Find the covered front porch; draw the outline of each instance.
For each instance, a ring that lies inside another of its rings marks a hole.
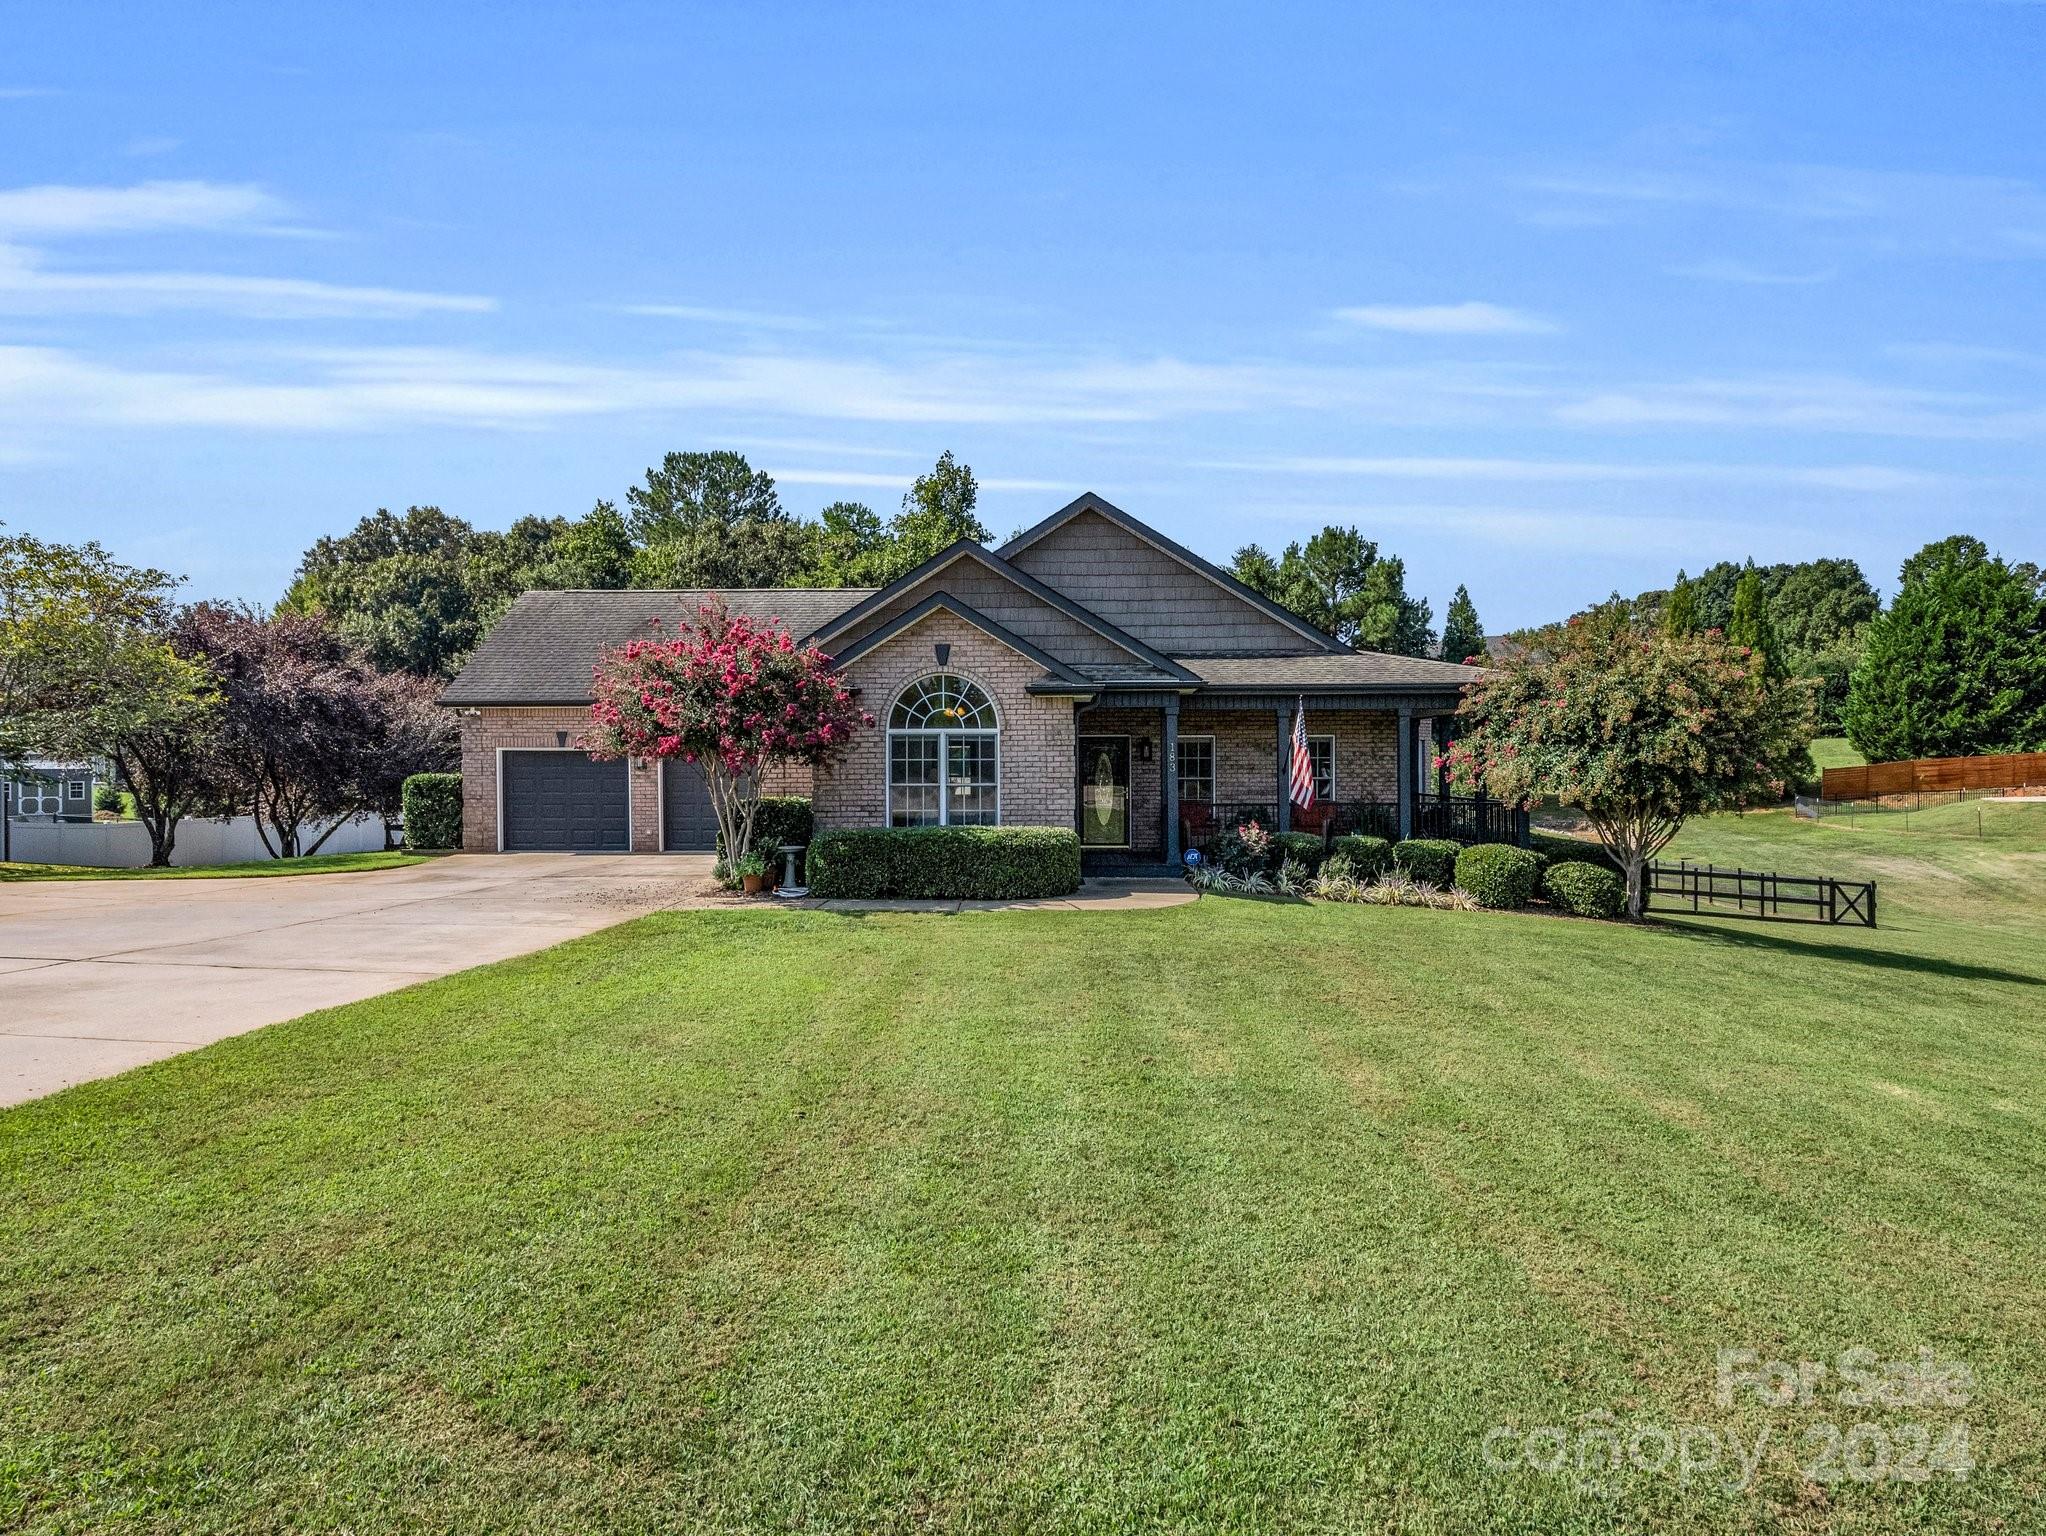
[[[1354,691],[1293,694],[1205,689],[1106,693],[1075,707],[1075,825],[1081,838],[1083,867],[1089,874],[1177,872],[1185,851],[1244,821],[1331,838],[1357,832],[1389,838],[1437,836],[1466,841],[1526,842],[1526,814],[1494,801],[1450,796],[1428,766],[1454,712],[1456,696]],[[1303,701],[1317,796],[1311,808],[1293,806],[1289,794],[1294,709]]]

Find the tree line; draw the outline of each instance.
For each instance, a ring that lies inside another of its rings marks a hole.
[[[325,616],[379,668],[449,678],[520,592],[534,588],[656,589],[882,586],[961,538],[992,542],[978,511],[974,471],[948,451],[904,493],[898,510],[886,518],[864,503],[838,500],[808,519],[784,506],[772,478],[734,451],[670,452],[617,502],[604,498],[579,518],[524,516],[502,531],[479,529],[435,506],[411,506],[402,514],[380,509],[346,534],[322,538],[306,551],[280,609]],[[1236,551],[1232,572],[1248,585],[1355,647],[1428,655],[1437,642],[1429,604],[1406,593],[1404,563],[1352,529],[1331,527],[1273,557],[1254,544]],[[1458,661],[1484,653],[1484,635],[1468,593],[1459,586],[1441,634],[1442,653]]]
[[[733,451],[671,452],[618,502],[600,500],[580,518],[524,516],[502,531],[482,530],[433,506],[412,506],[400,515],[381,508],[343,536],[322,538],[306,551],[280,610],[324,617],[378,667],[433,678],[450,678],[516,596],[528,589],[663,589],[882,586],[960,538],[991,539],[978,514],[976,477],[949,451],[913,482],[896,513],[885,519],[860,502],[834,502],[811,521],[783,506],[772,478]]]
[[[22,535],[0,535],[0,767],[40,754],[108,758],[131,795],[150,839],[152,865],[169,864],[180,824],[189,817],[252,815],[267,850],[276,858],[313,854],[340,824],[365,813],[381,816],[390,844],[405,777],[454,766],[457,730],[432,680],[379,666],[323,616],[213,602],[177,603],[177,581],[162,570],[124,565],[96,544],[61,545]]]
[[[1977,537],[1956,534],[1929,544],[1902,562],[1896,591],[1887,606],[1853,559],[1833,558],[1766,566],[1721,561],[1694,578],[1679,570],[1672,586],[1624,599],[1617,594],[1579,616],[1619,614],[1669,635],[1714,634],[1755,653],[1769,674],[1798,681],[1810,695],[1818,731],[1843,735],[1870,761],[2046,750],[2046,575],[2035,563],[2004,560]],[[1522,631],[1512,638],[1533,645],[1545,631]]]

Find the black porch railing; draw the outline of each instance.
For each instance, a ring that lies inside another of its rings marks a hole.
[[[1416,804],[1417,835],[1469,843],[1508,843],[1526,847],[1528,840],[1528,820],[1526,811],[1497,800],[1446,796],[1421,797]]]
[[[1498,801],[1439,796],[1418,796],[1414,806],[1414,836],[1447,839],[1465,843],[1497,842],[1527,846],[1527,812]],[[1399,806],[1393,800],[1341,800],[1291,810],[1290,829],[1332,839],[1342,836],[1363,835],[1395,840],[1399,838]],[[1279,827],[1274,802],[1187,802],[1181,806],[1182,846],[1200,848],[1219,835],[1252,819],[1274,832]]]

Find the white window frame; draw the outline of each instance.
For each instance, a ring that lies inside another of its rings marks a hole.
[[[895,828],[894,813],[893,746],[898,737],[936,737],[938,744],[938,821],[916,825],[951,826],[948,773],[950,740],[954,736],[992,739],[994,754],[995,822],[973,822],[960,825],[1003,825],[1002,711],[992,691],[966,672],[950,668],[934,668],[907,680],[890,700],[884,718],[890,722],[884,733],[883,757],[884,799],[884,827]],[[933,677],[949,677],[971,686],[985,699],[996,720],[993,729],[979,727],[957,730],[925,727],[897,728],[891,725],[897,708],[908,693]]]
[[[73,801],[83,801],[88,799],[89,780],[73,778],[67,782],[67,788],[66,799]]]
[[[1203,800],[1195,796],[1199,803],[1215,804],[1219,799],[1219,749],[1216,736],[1212,733],[1179,734],[1176,744],[1176,751],[1192,743],[1206,743],[1209,750],[1209,776],[1210,794]],[[1184,777],[1176,759],[1173,770],[1179,800],[1184,804],[1187,800],[1184,785]]]
[[[1310,764],[1312,764],[1315,743],[1327,742],[1328,762],[1327,791],[1325,795],[1319,782],[1315,786],[1317,801],[1335,802],[1339,799],[1337,765],[1338,759],[1337,738],[1334,733],[1321,734],[1309,734],[1306,739],[1309,747]]]

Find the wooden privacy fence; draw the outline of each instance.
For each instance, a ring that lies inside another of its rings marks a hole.
[[[1834,924],[1856,923],[1873,929],[1876,925],[1876,885],[1872,882],[1848,882],[1825,877],[1800,877],[1692,864],[1655,861],[1646,866],[1646,908],[1664,910],[1682,908],[1709,915],[1733,915]]]
[[[2021,753],[1983,756],[1921,759],[1823,770],[1821,796],[1828,800],[1848,800],[1917,793],[1994,790],[2046,785],[2046,753]]]

